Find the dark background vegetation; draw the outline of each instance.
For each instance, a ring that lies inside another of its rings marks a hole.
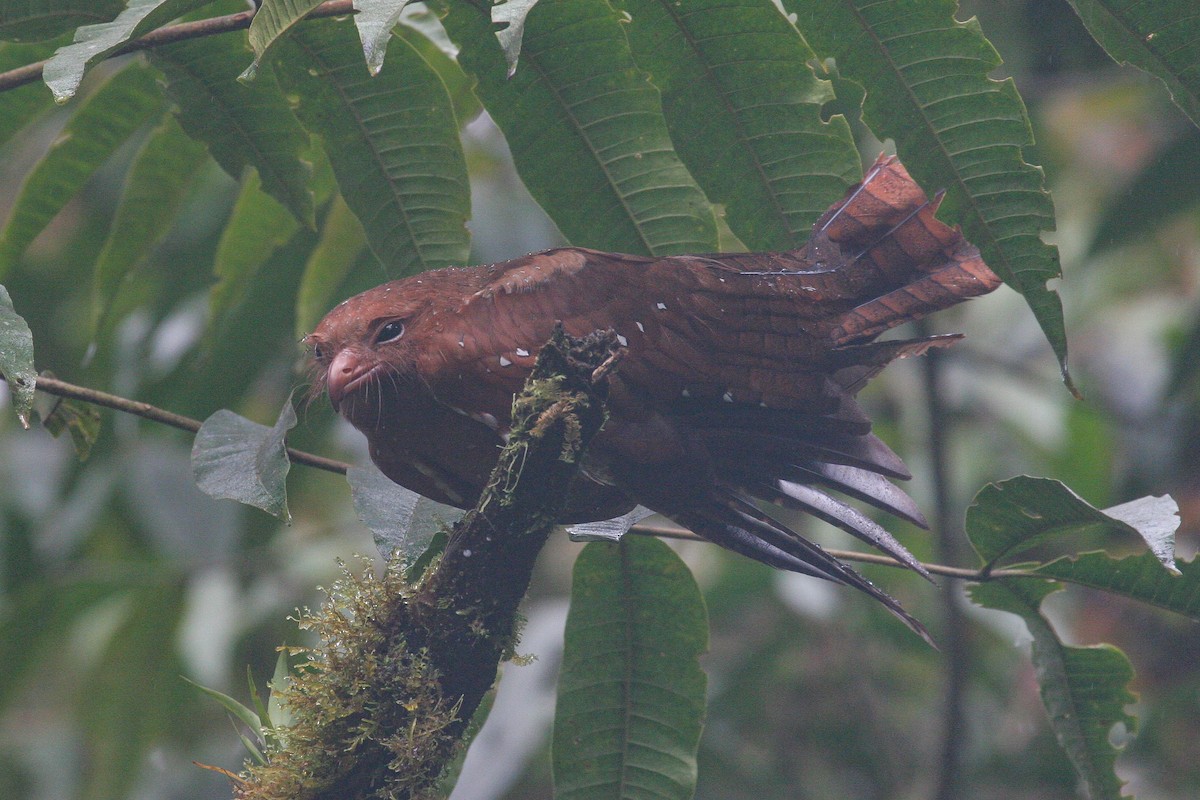
[[[44,430],[21,432],[11,414],[0,414],[0,792],[4,798],[218,798],[230,795],[226,778],[193,766],[194,760],[238,770],[244,753],[223,711],[180,680],[181,674],[245,699],[246,664],[261,684],[272,673],[276,645],[302,638],[287,618],[295,608],[320,602],[316,586],[335,580],[337,559],[374,551],[369,532],[355,520],[342,478],[296,466],[289,485],[293,524],[203,494],[192,485],[185,435],[106,411],[103,434],[86,464]],[[1079,403],[1063,388],[1054,359],[1020,296],[1006,288],[935,323],[970,336],[940,364],[942,429],[949,439],[949,505],[956,520],[984,482],[1023,473],[1059,478],[1097,507],[1169,491],[1181,505],[1180,556],[1195,553],[1200,514],[1196,332],[1200,314],[1200,136],[1153,79],[1116,65],[1097,47],[1064,1],[966,1],[958,18],[977,15],[1028,105],[1038,142],[1029,159],[1044,166],[1055,201],[1072,372],[1086,400]],[[931,650],[862,597],[689,543],[678,547],[703,588],[711,617],[710,710],[700,753],[700,798],[925,798],[935,793],[946,748],[942,709],[954,660]],[[146,288],[105,347],[89,353],[90,277],[134,150],[128,145],[59,216],[4,282],[34,332],[40,369],[200,418],[225,405],[267,423],[300,378],[300,351],[253,331],[288,329],[289,306],[272,303],[273,283],[292,284],[303,262],[282,249],[213,349],[200,350],[210,263],[239,185],[213,166],[187,203],[185,219],[142,268]],[[1200,796],[1200,639],[1192,623],[1104,595],[1071,589],[1048,604],[1061,635],[1074,643],[1111,642],[1126,650],[1137,669],[1140,729],[1118,764],[1138,797],[1178,800]],[[1055,747],[1026,654],[1027,636],[1017,618],[969,607],[962,663],[963,726],[953,735],[960,757],[962,798],[1076,798],[1076,777]],[[537,657],[532,666],[507,665],[492,719],[469,757],[455,798],[549,798],[548,728],[571,563],[579,547],[558,534],[543,553],[528,604],[522,651]],[[495,126],[480,116],[463,131],[473,187],[473,262],[503,259],[562,243],[556,228],[523,190]],[[925,509],[933,506],[924,367],[909,361],[891,368],[863,394],[880,432],[913,469],[912,492]],[[363,443],[319,400],[304,411],[293,446],[362,461]],[[59,112],[0,149],[0,217],[29,167],[63,124]],[[863,568],[943,636],[941,592],[895,569]],[[928,534],[905,530],[902,538],[923,560],[967,563],[965,554],[941,551]],[[366,259],[342,288],[343,295],[388,277]],[[838,539],[810,524],[812,535],[838,546]],[[858,129],[868,161],[878,148]],[[1156,191],[1133,193],[1148,178]]]

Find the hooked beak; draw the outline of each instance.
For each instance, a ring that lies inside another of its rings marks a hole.
[[[344,349],[335,356],[327,369],[326,380],[328,394],[331,402],[335,409],[340,411],[341,403],[358,382],[367,377],[373,370],[375,365],[364,362],[360,357],[348,349]]]

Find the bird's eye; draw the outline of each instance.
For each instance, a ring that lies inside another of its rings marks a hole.
[[[405,327],[402,321],[395,320],[388,323],[381,327],[375,338],[375,343],[380,344],[390,342],[398,339],[402,337],[405,331]]]

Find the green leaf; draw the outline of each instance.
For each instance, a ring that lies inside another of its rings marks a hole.
[[[257,171],[247,171],[243,181],[242,189],[218,244],[213,271],[218,280],[209,293],[210,320],[205,347],[210,351],[216,337],[222,336],[231,313],[245,298],[258,271],[277,249],[287,243],[300,228],[294,216],[262,190]]]
[[[265,741],[262,723],[256,712],[228,695],[200,684],[182,675],[183,680],[213,699],[235,718],[240,721],[253,732],[260,743]]]
[[[1136,728],[1136,719],[1123,710],[1137,699],[1127,688],[1133,677],[1133,669],[1123,652],[1109,645],[1090,647],[1065,646],[1039,610],[1043,598],[1061,587],[1053,582],[1036,579],[1007,579],[970,586],[971,599],[982,606],[1012,612],[1023,618],[1033,638],[1032,657],[1042,697],[1055,735],[1083,783],[1086,794],[1092,800],[1120,800],[1122,783],[1115,773],[1115,761],[1118,751],[1110,742],[1110,730],[1120,722],[1131,734]]]
[[[367,466],[353,466],[346,472],[356,516],[372,531],[376,546],[385,560],[398,555],[405,569],[411,567],[429,548],[435,534],[446,526],[454,524],[464,515],[464,511],[428,499],[391,481],[372,464]]]
[[[351,25],[322,19],[305,25],[288,38],[277,64],[283,80],[299,94],[298,115],[309,130],[320,135],[343,197],[362,223],[372,250],[393,277],[466,261],[470,252],[466,222],[470,212],[469,185],[456,123],[447,92],[439,77],[414,49],[401,40],[394,41],[386,67],[373,79],[362,69],[359,42]]]
[[[191,456],[194,478],[199,488],[214,498],[234,500],[260,509],[290,524],[290,513],[287,508],[286,477],[290,468],[285,439],[288,430],[295,426],[297,419],[290,395],[274,426],[268,427],[249,420],[227,409],[219,410],[205,420],[195,438]]]
[[[961,223],[966,236],[979,247],[985,261],[1006,282],[1025,297],[1060,362],[1065,382],[1074,391],[1067,369],[1067,344],[1060,297],[1045,284],[1061,275],[1057,249],[1041,240],[1042,234],[1055,228],[1053,205],[1041,169],[1024,162],[1022,148],[1034,142],[1024,104],[1011,80],[997,81],[988,77],[1002,62],[974,19],[959,23],[954,17],[958,4],[955,0],[930,0],[898,6],[869,0],[785,0],[784,7],[798,14],[797,25],[821,59],[835,58],[839,74],[865,87],[864,120],[879,138],[893,138],[898,155],[919,182],[932,189],[947,189],[943,215]]]
[[[319,241],[306,263],[296,299],[296,336],[301,338],[311,331],[334,303],[336,293],[367,243],[361,224],[340,195],[336,195],[325,217]]]
[[[189,135],[205,143],[216,161],[235,179],[240,179],[247,164],[256,168],[265,191],[289,209],[303,225],[315,227],[313,196],[309,186],[311,166],[301,158],[310,138],[300,125],[274,78],[268,75],[248,86],[237,81],[237,68],[247,51],[238,36],[215,36],[155,48],[151,61],[165,72],[169,96],[177,103],[180,124]]]
[[[1190,118],[1195,125],[1200,126],[1200,31],[1200,19],[1193,0],[1158,0],[1154,2],[1139,0],[1067,0],[1079,16],[1090,33],[1117,63],[1133,65],[1159,78],[1166,86],[1175,102]]]
[[[129,41],[209,3],[214,0],[128,0],[128,7],[110,22],[80,27],[76,32],[74,42],[59,49],[45,65],[42,78],[53,94],[56,102],[64,103],[74,95],[88,67],[95,62],[116,51]]]
[[[257,75],[258,70],[269,50],[286,35],[313,9],[320,4],[323,0],[263,0],[249,28],[249,42],[255,54],[254,60],[238,78],[244,82],[252,81]]]
[[[82,25],[109,22],[123,10],[125,4],[119,0],[36,0],[36,1],[0,3],[0,40],[11,41],[42,41],[55,38]]]
[[[169,231],[189,194],[193,178],[207,160],[206,150],[182,131],[173,117],[168,115],[146,141],[131,167],[113,223],[95,267],[92,303],[92,336],[98,337],[107,323],[111,322],[110,312],[122,284]]]
[[[1036,567],[1034,571],[1040,575],[1120,595],[1178,613],[1200,621],[1200,559],[1179,563],[1176,572],[1168,571],[1152,552],[1118,559],[1105,552],[1093,552],[1071,557],[1064,557]]]
[[[53,107],[51,97],[42,86],[35,82],[0,92],[0,145],[6,143],[18,132]],[[52,47],[44,44],[28,45],[5,43],[0,45],[0,72],[5,72],[45,59],[52,51]]]
[[[825,123],[821,107],[834,99],[830,83],[815,78],[807,63],[816,57],[786,18],[770,3],[748,4],[743,0],[695,0],[683,6],[671,0],[616,0],[613,5],[633,17],[627,29],[633,56],[661,92],[664,115],[677,152],[710,200],[725,205],[727,224],[750,250],[785,250],[800,247],[810,236],[812,224],[862,175],[860,157],[845,119],[839,115]]]
[[[1194,208],[1200,201],[1200,132],[1194,130],[1149,159],[1142,170],[1114,196],[1101,215],[1087,252],[1092,255],[1136,241],[1162,226],[1164,222]]]
[[[44,413],[39,408],[39,414],[43,425],[56,439],[65,431],[69,433],[74,448],[79,461],[86,461],[101,429],[101,417],[97,409],[85,403],[54,397],[49,410]]]
[[[510,79],[517,69],[526,19],[529,13],[539,0],[501,0],[491,7],[491,19],[493,23],[504,26],[496,31],[496,36],[504,54],[507,65],[507,74]]]
[[[457,122],[460,127],[477,117],[482,110],[482,106],[474,91],[474,81],[466,75],[456,59],[447,53],[439,43],[434,41],[424,32],[433,23],[440,25],[433,13],[427,10],[407,13],[400,24],[393,29],[394,35],[403,39],[418,52],[441,79],[449,94]],[[451,46],[447,39],[445,45]]]
[[[458,60],[478,82],[476,92],[507,138],[517,169],[531,193],[572,243],[606,250],[659,255],[716,251],[719,243],[712,208],[671,147],[658,93],[634,64],[619,16],[604,0],[557,0],[537,5],[527,18],[520,68],[509,80],[502,51],[493,33],[489,11],[467,3],[453,3],[444,22],[452,38],[463,48]]]
[[[291,680],[286,648],[280,648],[273,676],[270,682],[270,693],[268,699],[268,719],[273,729],[287,728],[293,724],[293,719],[291,711],[283,700],[283,693],[289,684]]]
[[[707,622],[703,599],[687,567],[664,543],[649,537],[627,537],[617,544],[593,543],[586,546],[575,564],[570,612],[568,616],[552,746],[556,800],[582,800],[586,798],[691,798],[695,790],[697,749],[705,710],[706,677],[697,660],[707,647]]]
[[[29,429],[29,413],[32,407],[37,377],[34,361],[32,333],[24,319],[17,314],[7,290],[0,284],[0,373],[6,382],[16,412],[23,427]]]
[[[1087,532],[1102,532],[1120,535],[1135,534],[1143,539],[1165,568],[1173,570],[1174,531],[1178,527],[1177,506],[1170,497],[1146,498],[1102,511],[1091,506],[1060,482],[1051,479],[1021,476],[985,486],[977,495],[966,513],[966,532],[974,548],[989,569],[1002,559],[1052,538]]]
[[[353,6],[356,11],[354,21],[359,35],[368,69],[371,75],[377,75],[383,65],[388,43],[403,11],[411,0],[354,0]]]
[[[146,122],[161,113],[163,101],[156,83],[155,71],[139,64],[132,64],[114,76],[104,85],[82,101],[61,135],[25,179],[0,237],[0,279],[28,246],[121,144]]]

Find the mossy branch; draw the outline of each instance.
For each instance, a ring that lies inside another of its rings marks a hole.
[[[455,526],[443,555],[416,587],[407,585],[398,566],[391,566],[381,578],[346,571],[321,611],[303,615],[301,625],[316,631],[322,643],[283,693],[293,716],[267,766],[253,767],[237,781],[235,796],[257,800],[296,800],[429,797],[435,792],[436,782],[460,745],[465,728],[496,676],[499,663],[511,654],[517,637],[517,609],[528,587],[535,559],[564,508],[568,486],[587,445],[604,422],[604,369],[618,351],[615,335],[597,333],[576,341],[559,330],[543,349],[523,392],[515,400],[511,437],[476,508]]]

